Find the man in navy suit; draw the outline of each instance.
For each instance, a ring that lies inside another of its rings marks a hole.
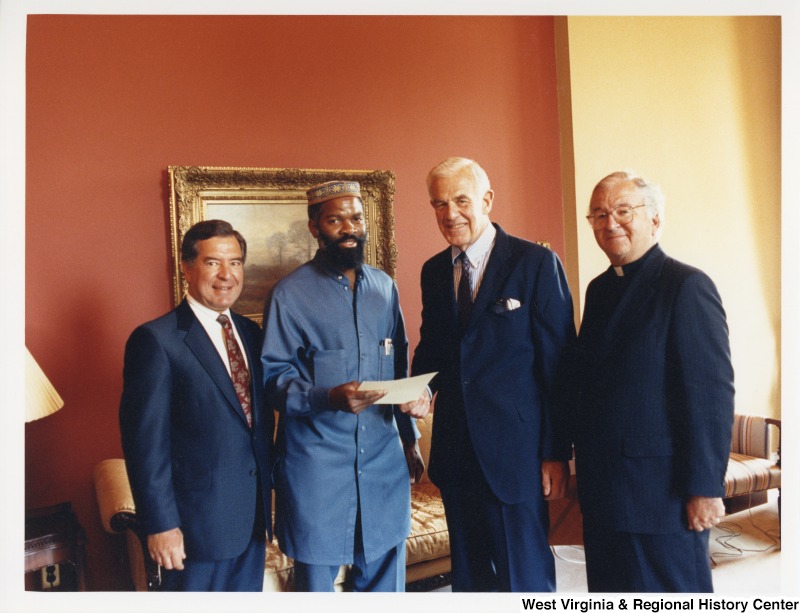
[[[559,258],[547,248],[508,235],[489,220],[494,194],[485,171],[473,160],[451,157],[430,170],[427,181],[430,200],[440,230],[450,246],[424,264],[421,276],[423,310],[420,341],[413,357],[412,374],[438,371],[430,390],[436,395],[429,474],[442,493],[450,536],[453,591],[513,591],[542,592],[555,590],[554,560],[547,542],[549,523],[546,499],[564,496],[568,480],[569,436],[556,430],[558,394],[553,381],[564,347],[575,338],[571,297]]]
[[[711,592],[712,586],[708,552],[708,530],[723,518],[724,477],[729,456],[734,404],[733,378],[725,313],[713,282],[702,272],[666,256],[657,243],[664,221],[664,198],[659,188],[630,173],[616,172],[599,181],[592,194],[588,217],[598,244],[612,265],[588,286],[583,317],[572,369],[577,484],[583,517],[587,577],[590,592]]]
[[[225,221],[211,220],[198,223],[187,231],[182,243],[181,266],[188,285],[188,295],[176,309],[135,329],[126,345],[120,417],[123,450],[137,514],[150,556],[162,567],[162,589],[170,591],[261,591],[263,583],[266,539],[270,527],[265,510],[269,510],[272,412],[264,410],[260,357],[261,333],[257,324],[229,310],[242,291],[246,244],[242,236]]]

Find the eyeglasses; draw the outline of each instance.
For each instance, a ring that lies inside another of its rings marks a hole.
[[[606,223],[610,214],[616,222],[621,225],[625,225],[631,222],[634,216],[634,210],[647,205],[644,204],[633,206],[621,206],[614,209],[609,212],[601,211],[586,216],[587,221],[595,228],[602,228]]]

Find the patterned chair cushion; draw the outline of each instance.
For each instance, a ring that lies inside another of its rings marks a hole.
[[[450,555],[449,537],[441,495],[435,485],[429,482],[423,482],[412,487],[412,524],[411,533],[406,542],[407,566],[429,560],[445,557]]]
[[[725,478],[725,498],[733,496],[761,491],[781,487],[781,470],[769,460],[745,455],[738,453],[731,453]]]

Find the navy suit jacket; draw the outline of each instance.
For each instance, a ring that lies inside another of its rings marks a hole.
[[[563,269],[556,254],[544,247],[510,236],[495,224],[498,234],[468,323],[462,336],[459,329],[450,247],[427,261],[422,269],[421,280],[423,309],[420,341],[413,358],[412,375],[438,371],[430,386],[436,396],[429,473],[433,482],[442,488],[464,479],[461,450],[471,443],[483,474],[496,497],[511,505],[541,495],[541,459],[567,459],[571,451],[568,434],[553,428],[558,395],[553,382],[564,347],[575,338],[571,297]]]
[[[611,319],[600,316],[601,309],[596,307],[615,279],[612,267],[591,282],[587,290],[584,314],[572,369],[577,483],[585,523],[619,531],[643,533],[669,533],[686,529],[685,502],[689,496],[722,497],[730,448],[734,403],[733,378],[725,313],[714,283],[701,271],[667,257],[658,245],[643,258]]]
[[[260,356],[261,332],[257,324],[232,312],[232,319],[242,340],[250,369],[253,428],[249,428],[226,367],[202,325],[185,299],[174,311],[136,328],[126,345],[120,417],[123,450],[140,525],[144,534],[154,534],[178,527],[182,530],[187,557],[203,560],[219,560],[237,556],[245,550],[256,526],[271,529],[262,509],[270,509],[271,436],[273,431],[273,414],[264,407]],[[262,504],[257,506],[257,491],[262,493]]]

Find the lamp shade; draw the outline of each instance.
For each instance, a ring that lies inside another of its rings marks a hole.
[[[26,398],[25,417],[26,422],[34,421],[58,411],[65,404],[29,351],[26,346],[25,381]]]

